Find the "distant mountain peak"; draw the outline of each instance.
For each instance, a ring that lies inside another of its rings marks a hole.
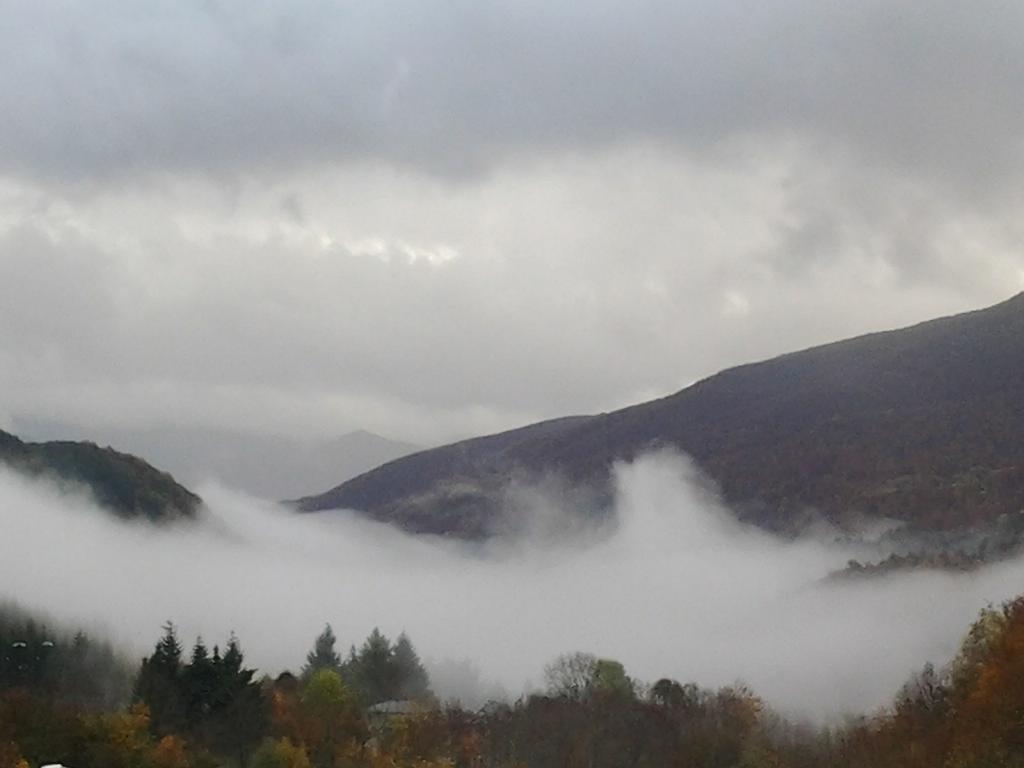
[[[348,443],[357,443],[361,444],[370,443],[377,443],[398,446],[407,446],[411,448],[416,448],[413,445],[392,439],[370,431],[365,429],[359,428],[350,431],[328,441],[335,444]]]

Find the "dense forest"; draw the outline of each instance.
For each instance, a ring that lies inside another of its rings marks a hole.
[[[58,632],[10,607],[0,612],[0,768],[29,768],[57,762],[76,768],[601,768],[691,766],[702,768],[984,768],[1024,766],[1024,596],[997,608],[986,608],[968,630],[956,658],[942,671],[928,664],[909,679],[886,709],[848,719],[842,726],[818,727],[788,722],[741,684],[713,691],[666,678],[647,684],[631,678],[619,662],[576,651],[557,657],[544,669],[545,690],[510,702],[492,702],[476,712],[436,698],[410,638],[402,634],[393,642],[375,628],[360,647],[340,655],[330,624],[315,640],[300,670],[269,677],[247,666],[239,639],[230,634],[223,649],[197,638],[188,650],[169,621],[150,654],[138,664],[127,664],[111,647],[84,634]]]
[[[159,523],[195,518],[203,501],[167,473],[159,470],[140,458],[89,442],[64,441],[26,442],[0,429],[0,464],[30,476],[41,476],[53,481],[60,487],[86,490],[103,509],[125,519],[140,518]]]

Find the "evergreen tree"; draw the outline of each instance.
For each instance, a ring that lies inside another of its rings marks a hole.
[[[403,632],[399,636],[395,644],[392,655],[392,660],[395,670],[395,676],[397,685],[396,698],[421,700],[430,695],[429,677],[407,635]]]
[[[83,632],[69,633],[38,623],[16,608],[0,605],[0,692],[14,687],[44,694],[49,700],[92,709],[114,709],[128,704],[138,667],[118,657],[108,643],[96,643]]]
[[[181,655],[182,650],[173,623],[169,621],[163,627],[164,633],[151,656],[144,659],[135,685],[134,698],[147,705],[150,713],[150,728],[154,734],[163,735],[181,732],[186,722],[187,706],[180,679],[182,674]]]
[[[397,694],[397,677],[393,659],[393,650],[387,637],[382,634],[378,628],[374,628],[360,649],[356,657],[352,678],[364,705],[370,705],[395,698]]]
[[[150,708],[151,728],[155,734],[184,736],[192,742],[242,765],[261,738],[266,721],[265,705],[259,683],[254,681],[255,670],[245,668],[243,654],[233,633],[224,654],[215,645],[212,656],[201,638],[197,638],[188,665],[181,664],[181,650],[173,625],[168,623],[153,655],[144,660],[136,687],[136,697]]]
[[[80,631],[75,634],[69,649],[65,666],[61,671],[69,687],[81,701],[87,701],[98,688],[100,681],[88,673],[87,667],[89,651],[89,641],[84,632]]]
[[[186,704],[186,721],[189,729],[194,731],[200,728],[214,706],[214,698],[218,682],[219,672],[206,647],[201,638],[197,638],[193,648],[190,662],[182,672],[180,680]]]
[[[406,699],[422,699],[430,696],[429,678],[408,636],[402,633],[393,646],[378,628],[374,629],[358,651],[353,648],[342,668],[342,676],[354,688],[363,704],[367,706],[384,701]]]
[[[247,672],[251,675],[251,671],[243,670],[242,666],[244,658],[239,645],[237,637],[232,632],[229,636],[227,650],[223,658],[223,669],[225,674],[229,677],[235,677],[243,675]]]
[[[263,735],[267,712],[259,682],[253,680],[256,670],[244,668],[244,658],[236,637],[232,633],[223,657],[215,649],[214,664],[216,675],[216,684],[213,697],[213,706],[207,729],[208,741],[211,748],[220,753],[234,757],[242,764]]]
[[[313,673],[322,669],[330,669],[339,673],[342,669],[341,658],[334,648],[337,639],[329,622],[315,640],[314,649],[307,654],[306,663],[301,672],[303,679],[310,677]]]
[[[176,629],[173,623],[169,621],[163,625],[164,634],[158,642],[154,654],[151,658],[153,665],[159,669],[176,674],[180,669],[182,648],[177,638]]]

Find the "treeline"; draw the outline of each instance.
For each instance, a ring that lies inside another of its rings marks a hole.
[[[0,617],[3,664],[0,677],[0,768],[33,768],[52,761],[79,768],[565,768],[683,767],[720,768],[1013,768],[1024,765],[1024,597],[996,609],[985,609],[970,629],[955,660],[943,671],[927,665],[904,685],[890,707],[836,729],[792,725],[774,713],[742,684],[713,691],[665,678],[649,685],[631,678],[620,663],[583,653],[561,655],[544,669],[545,692],[471,711],[437,701],[411,641],[403,634],[393,643],[375,628],[361,646],[340,655],[330,625],[316,638],[299,673],[260,677],[246,665],[239,641],[232,634],[222,650],[197,639],[187,653],[170,623],[127,687],[123,685],[124,667],[109,649],[81,635],[56,635],[37,623]],[[120,689],[124,701],[114,706],[111,696]],[[114,685],[96,685],[109,675]]]
[[[940,672],[928,665],[904,686],[890,710],[880,717],[867,719],[842,734],[841,766],[852,768],[921,768],[936,766],[948,768],[1016,768],[1024,765],[1024,596],[995,609],[984,610],[969,631],[956,658],[948,668]]]
[[[108,643],[95,640],[83,631],[72,633],[61,632],[33,618],[13,605],[0,605],[0,690],[25,689],[56,696],[69,703],[91,710],[116,709],[125,703],[131,691],[135,672],[133,666],[117,655]]]
[[[377,628],[373,630],[359,650],[351,646],[347,659],[343,662],[335,649],[336,637],[329,624],[316,639],[313,650],[308,654],[302,674],[306,679],[314,672],[325,669],[334,671],[345,680],[360,701],[367,706],[390,700],[428,700],[432,698],[428,675],[407,635],[402,632],[393,645]]]
[[[426,672],[409,638],[404,633],[393,643],[377,629],[344,659],[335,650],[336,638],[329,624],[316,639],[298,676],[285,672],[273,680],[246,666],[239,640],[231,634],[223,650],[198,638],[187,653],[170,621],[152,651],[134,672],[105,645],[96,645],[85,634],[61,635],[13,610],[0,609],[0,768],[23,768],[58,762],[78,768],[175,768],[345,766],[399,766],[394,735],[403,732],[399,721],[438,709]],[[417,757],[410,757],[416,766],[429,766]]]

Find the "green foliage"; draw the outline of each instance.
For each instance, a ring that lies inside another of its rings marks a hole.
[[[345,686],[339,674],[332,669],[321,669],[313,674],[306,683],[301,696],[301,707],[306,743],[315,766],[332,766],[336,764],[338,754],[351,744],[360,742],[364,734],[361,716],[353,696]]]
[[[403,632],[393,647],[389,640],[375,627],[357,653],[354,649],[342,669],[342,674],[354,687],[362,704],[366,706],[385,701],[408,699],[425,699],[430,697],[429,677],[408,637]]]
[[[630,697],[634,696],[634,682],[626,675],[623,665],[617,661],[606,659],[599,659],[596,663],[594,670],[593,688],[594,692],[601,695],[620,696]]]
[[[585,701],[594,696],[614,696],[635,697],[635,683],[626,675],[623,665],[617,661],[609,659],[599,659],[591,654],[580,652],[561,655],[544,668],[544,677],[549,695],[577,701]]]
[[[342,717],[356,706],[353,698],[337,672],[327,669],[323,669],[314,673],[305,684],[301,698],[303,708],[310,716],[326,722]]]
[[[301,746],[293,744],[288,738],[265,740],[254,754],[248,768],[313,768],[305,751]]]
[[[652,702],[666,709],[677,711],[694,710],[701,704],[701,691],[694,683],[683,685],[674,680],[663,678],[655,683],[650,692],[650,698]]]
[[[259,684],[253,680],[254,670],[243,668],[243,655],[236,639],[232,634],[224,656],[216,646],[211,656],[201,639],[197,639],[188,664],[181,664],[182,650],[173,625],[169,621],[151,656],[143,661],[136,685],[136,699],[147,706],[151,714],[150,730],[157,736],[183,734],[214,753],[232,756],[242,761],[262,737],[266,716],[266,708]]]
[[[428,675],[419,658],[408,636],[403,632],[399,636],[393,648],[391,661],[395,671],[394,675],[396,687],[394,698],[406,700],[421,700],[427,698],[431,695]]]
[[[173,623],[169,621],[163,627],[164,633],[157,643],[153,655],[143,660],[135,685],[134,698],[148,707],[151,718],[151,731],[158,736],[183,732],[187,722],[187,711],[188,703],[183,680],[182,651]]]
[[[361,700],[367,705],[392,699],[397,690],[397,679],[396,670],[392,662],[392,648],[387,638],[375,627],[360,649],[353,662],[349,664],[346,670],[359,692]]]

